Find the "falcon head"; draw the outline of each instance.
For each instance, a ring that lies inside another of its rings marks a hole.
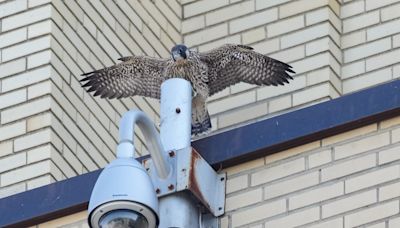
[[[174,61],[176,61],[180,60],[185,59],[189,56],[189,52],[188,48],[184,45],[180,44],[176,45],[171,49],[171,55]]]

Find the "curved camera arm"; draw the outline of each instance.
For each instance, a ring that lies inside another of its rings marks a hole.
[[[130,110],[124,114],[120,122],[119,131],[119,143],[117,149],[117,158],[134,158],[134,135],[135,125],[137,124],[142,131],[144,135],[146,142],[146,146],[147,146],[151,156],[158,175],[160,178],[164,179],[168,177],[170,172],[170,167],[167,161],[166,157],[166,153],[160,140],[160,136],[153,123],[147,116],[144,112],[137,110]]]

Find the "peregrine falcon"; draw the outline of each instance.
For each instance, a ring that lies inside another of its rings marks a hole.
[[[271,85],[275,86],[289,83],[288,79],[293,79],[289,73],[295,73],[290,65],[253,51],[253,48],[245,45],[227,44],[209,51],[202,53],[193,50],[189,50],[185,45],[180,44],[173,47],[171,51],[171,58],[162,59],[144,56],[132,56],[119,58],[122,62],[110,67],[83,74],[84,78],[80,81],[85,82],[82,87],[88,87],[88,92],[95,91],[94,96],[101,96],[101,98],[123,98],[137,95],[159,99],[161,83],[166,80],[173,77],[179,77],[187,80],[191,82],[194,93],[192,100],[192,135],[197,135],[211,129],[211,123],[208,111],[206,105],[206,99],[229,86],[242,82],[258,85]]]

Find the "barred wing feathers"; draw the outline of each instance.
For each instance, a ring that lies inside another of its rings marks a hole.
[[[84,77],[81,81],[86,83],[82,87],[87,87],[89,92],[95,91],[94,96],[101,96],[101,98],[119,98],[128,97],[136,95],[150,97],[160,99],[160,91],[161,83],[165,80],[163,72],[170,61],[166,59],[159,59],[143,56],[132,56],[130,57],[125,57],[118,59],[124,61],[113,66],[83,74]]]
[[[242,82],[259,85],[283,85],[293,79],[289,73],[295,73],[290,65],[279,61],[262,54],[256,52],[250,47],[242,45],[227,44],[205,53],[200,53],[200,59],[208,65],[209,73],[209,86],[210,96],[222,90],[231,85]]]

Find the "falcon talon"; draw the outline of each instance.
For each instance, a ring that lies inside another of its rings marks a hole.
[[[88,92],[94,92],[94,96],[99,96],[102,98],[121,98],[134,96],[136,95],[160,99],[160,91],[161,83],[171,78],[182,78],[190,82],[193,88],[192,103],[192,137],[204,133],[211,131],[211,123],[206,104],[207,98],[219,92],[232,85],[242,82],[258,85],[270,85],[277,86],[286,84],[294,78],[290,75],[295,73],[290,65],[274,59],[255,51],[249,46],[238,44],[226,44],[219,47],[203,53],[193,50],[189,50],[184,44],[178,44],[171,49],[171,58],[157,58],[145,56],[131,56],[119,58],[122,62],[110,67],[82,74],[84,78],[80,80],[83,84],[82,87],[86,87]]]

